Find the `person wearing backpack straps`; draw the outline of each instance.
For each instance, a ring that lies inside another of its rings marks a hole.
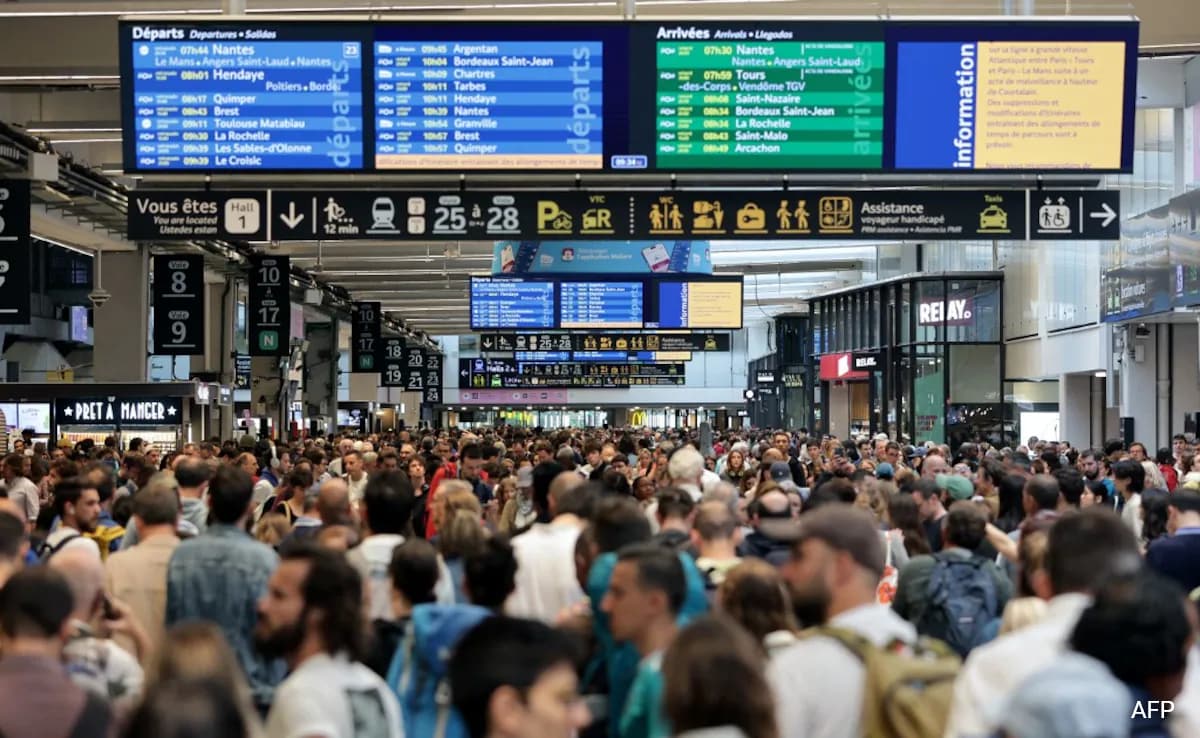
[[[39,559],[44,562],[59,552],[68,548],[84,550],[93,554],[100,560],[100,552],[96,543],[83,535],[95,530],[99,521],[101,507],[99,493],[85,477],[75,477],[63,481],[56,487],[54,505],[59,524],[40,546],[37,552]]]
[[[921,635],[942,640],[963,658],[974,648],[993,639],[998,633],[1000,618],[1007,603],[1012,596],[1012,582],[994,563],[974,554],[986,536],[987,514],[983,507],[971,501],[960,501],[953,504],[942,522],[943,550],[936,554],[916,557],[901,569],[895,598],[892,605],[896,613],[913,624]]]
[[[773,655],[766,675],[776,698],[779,738],[940,738],[959,661],[947,648],[919,638],[915,628],[888,607],[876,603],[876,591],[884,570],[885,554],[873,515],[845,504],[833,503],[802,515],[789,560],[781,567],[798,611],[824,613],[825,623],[802,633],[799,642]]]

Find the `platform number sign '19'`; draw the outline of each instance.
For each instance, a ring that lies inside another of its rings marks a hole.
[[[381,310],[379,302],[359,302],[353,304],[352,327],[352,372],[378,372],[380,368],[379,356],[381,351]]]
[[[154,321],[154,353],[162,355],[203,355],[205,323],[203,287],[204,283],[204,257],[199,255],[162,255],[155,257],[154,265],[153,313]]]
[[[249,297],[249,352],[251,356],[286,356],[290,350],[290,328],[291,308],[289,282],[290,261],[288,256],[255,255],[250,258]]]
[[[405,370],[404,366],[405,350],[405,342],[403,338],[395,337],[388,337],[383,340],[383,360],[381,373],[381,386],[403,388],[405,384]]]

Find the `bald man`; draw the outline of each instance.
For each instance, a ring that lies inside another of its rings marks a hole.
[[[71,615],[69,639],[64,649],[63,658],[70,677],[77,685],[109,701],[118,722],[130,714],[137,707],[143,690],[144,674],[137,658],[120,647],[108,636],[115,632],[127,633],[143,646],[147,643],[146,637],[126,606],[111,602],[103,591],[104,569],[99,559],[79,549],[65,548],[49,560],[48,566],[63,575],[71,590],[74,608]]]
[[[344,525],[351,524],[354,520],[354,515],[351,505],[350,492],[346,481],[338,476],[324,482],[319,488],[317,506],[318,514],[324,526]]]

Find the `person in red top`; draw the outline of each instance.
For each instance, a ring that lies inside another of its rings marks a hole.
[[[1178,486],[1179,477],[1178,473],[1174,467],[1175,461],[1172,451],[1166,447],[1158,449],[1156,456],[1156,463],[1167,485],[1168,491],[1174,492]]]
[[[484,507],[492,498],[492,491],[485,482],[486,476],[482,469],[483,461],[481,450],[476,443],[465,444],[460,450],[458,463],[448,461],[437,469],[430,484],[429,500],[436,509],[438,502],[439,486],[445,479],[459,479],[471,485],[474,493]],[[426,528],[426,539],[431,540],[437,533],[434,514],[430,514],[427,519]]]

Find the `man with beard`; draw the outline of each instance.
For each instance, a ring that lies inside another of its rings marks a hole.
[[[284,548],[280,564],[271,577],[266,595],[259,601],[255,643],[260,652],[269,658],[284,658],[290,673],[277,690],[266,724],[266,738],[292,738],[296,736],[331,738],[402,738],[400,706],[385,682],[359,661],[363,654],[363,596],[360,576],[344,557],[303,540]]]
[[[56,488],[54,506],[60,524],[46,539],[38,551],[40,560],[45,561],[61,551],[78,549],[93,555],[100,561],[100,552],[95,542],[86,538],[86,534],[95,530],[99,521],[101,508],[99,493],[93,484],[84,477],[76,477],[62,481]]]
[[[792,547],[792,559],[781,568],[791,590],[797,614],[807,626],[822,623],[856,633],[880,648],[896,642],[915,644],[917,637],[916,629],[886,606],[877,604],[876,591],[886,565],[875,519],[867,512],[842,504],[831,504],[802,516],[799,535]],[[828,636],[816,635],[802,639],[773,658],[768,668],[768,678],[776,699],[780,738],[857,738],[863,734],[862,718],[865,677],[863,661],[845,645]]]

